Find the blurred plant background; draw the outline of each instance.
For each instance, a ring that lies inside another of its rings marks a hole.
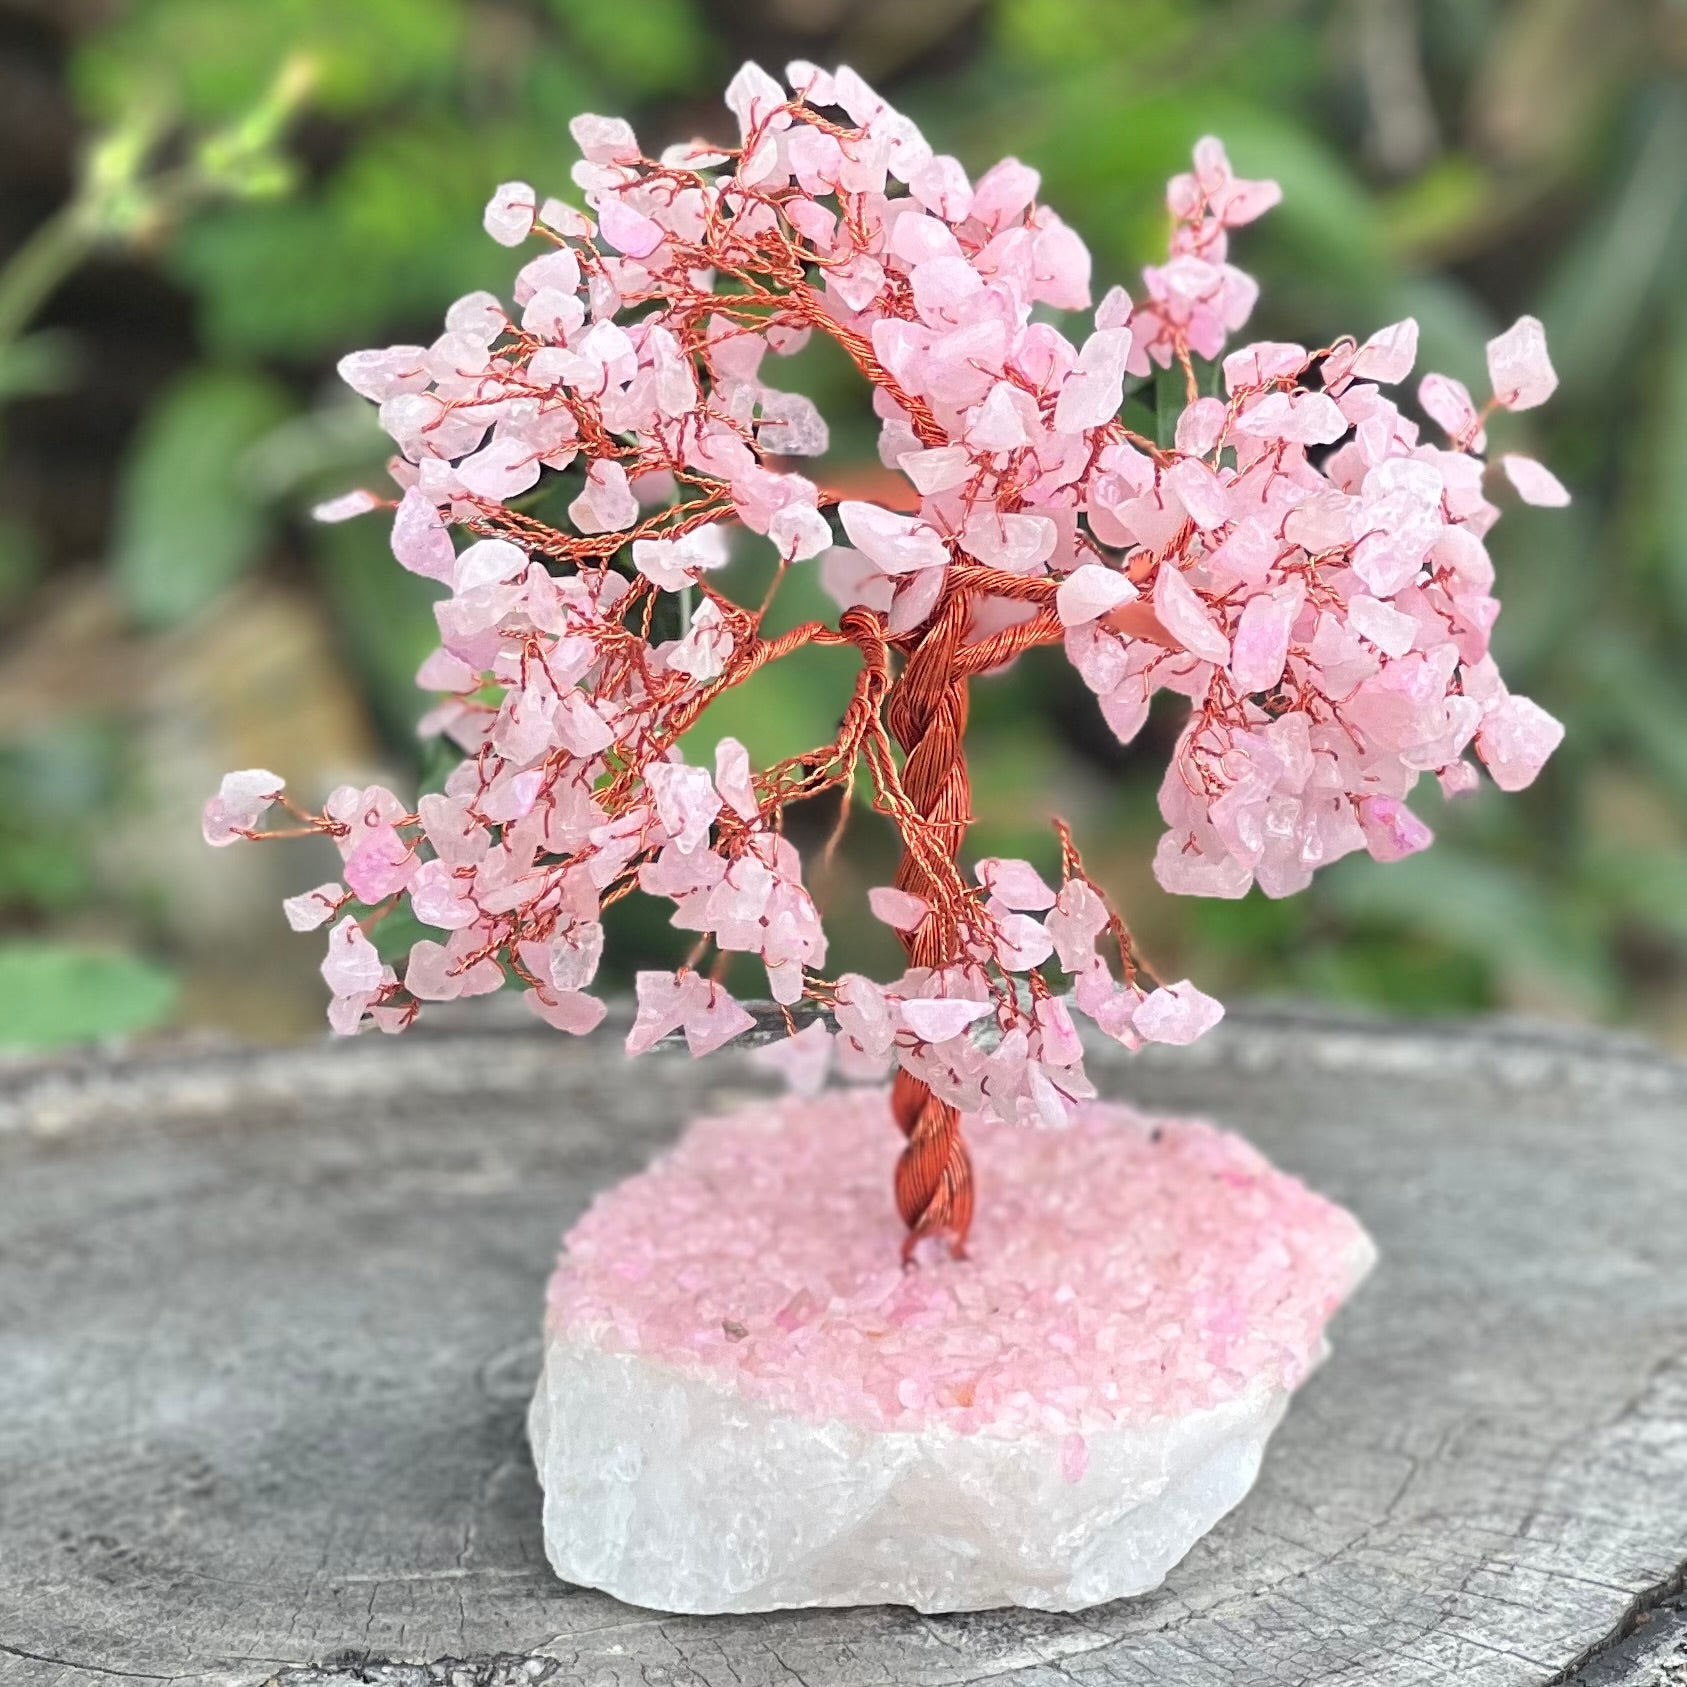
[[[585,109],[630,115],[647,147],[729,126],[718,91],[742,57],[851,62],[975,170],[1014,152],[1042,169],[1045,195],[1090,241],[1100,282],[1133,280],[1164,242],[1163,182],[1203,131],[1222,135],[1241,173],[1280,178],[1286,203],[1239,242],[1266,292],[1250,333],[1314,343],[1416,314],[1428,366],[1477,381],[1483,340],[1526,309],[1544,318],[1563,387],[1505,441],[1542,456],[1575,491],[1570,512],[1511,510],[1494,537],[1505,608],[1497,639],[1507,677],[1567,720],[1570,738],[1534,791],[1422,805],[1439,847],[1389,869],[1352,859],[1291,902],[1173,900],[1151,880],[1155,785],[1177,722],[1170,708],[1122,752],[1057,653],[979,686],[973,714],[979,848],[1049,858],[1048,813],[1065,813],[1161,968],[1222,993],[1311,996],[1420,1013],[1502,1009],[1630,1022],[1687,1045],[1687,5],[1668,0],[21,0],[0,1],[0,930],[0,1045],[33,1046],[170,1025],[214,1025],[274,1039],[318,1033],[318,943],[286,932],[276,901],[326,875],[291,846],[207,855],[197,809],[226,767],[269,765],[311,799],[345,777],[438,778],[440,759],[415,741],[413,671],[432,641],[431,588],[392,564],[380,520],[314,530],[301,516],[314,500],[374,479],[385,452],[370,409],[337,387],[332,363],[353,347],[431,339],[451,298],[508,281],[519,259],[484,239],[479,214],[491,185],[514,176],[568,194],[568,116]],[[773,755],[830,737],[836,689],[785,663],[730,700],[730,728]],[[881,485],[864,397],[839,368],[815,361],[803,377],[835,424],[828,484]],[[887,878],[889,839],[864,817],[827,892],[844,897]],[[891,965],[888,935],[843,919],[834,963]],[[639,928],[619,953],[662,951],[663,930]]]

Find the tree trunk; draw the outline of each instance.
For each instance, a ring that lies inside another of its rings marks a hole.
[[[886,723],[907,755],[902,777],[907,796],[928,825],[933,840],[952,861],[958,859],[970,819],[970,791],[964,741],[968,710],[968,680],[955,677],[955,656],[970,619],[970,604],[963,594],[950,595],[914,649],[887,700]],[[909,1231],[903,1248],[905,1261],[923,1236],[947,1237],[956,1256],[963,1255],[974,1204],[973,1173],[957,1110],[907,1071],[897,1070],[891,1106],[907,1142],[896,1169],[895,1190],[898,1209]],[[895,885],[935,904],[920,926],[902,937],[914,966],[940,966],[953,961],[953,924],[935,905],[939,891],[914,852],[903,853]]]

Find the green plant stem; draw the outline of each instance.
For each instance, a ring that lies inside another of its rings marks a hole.
[[[13,343],[64,279],[88,256],[97,240],[97,232],[82,200],[73,200],[38,226],[0,272],[0,348]]]

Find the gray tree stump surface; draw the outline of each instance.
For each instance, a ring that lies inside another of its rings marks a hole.
[[[523,1420],[538,1357],[542,1288],[560,1234],[598,1189],[644,1164],[691,1114],[766,1086],[741,1057],[623,1059],[612,1033],[582,1043],[493,1014],[433,1033],[292,1051],[208,1050],[85,1056],[0,1072],[0,1681],[99,1685],[112,1679],[281,1687],[508,1687],[528,1683],[823,1687],[1099,1684],[1687,1683],[1687,1068],[1615,1037],[1522,1027],[1413,1029],[1268,1011],[1236,1016],[1196,1049],[1095,1061],[1103,1092],[1238,1126],[1279,1163],[1358,1212],[1382,1249],[1378,1270],[1333,1327],[1334,1356],[1296,1398],[1253,1493],[1151,1595],[1071,1617],[1008,1611],[944,1618],[883,1609],[684,1619],[629,1608],[550,1574]],[[886,1119],[886,1181],[898,1140]]]

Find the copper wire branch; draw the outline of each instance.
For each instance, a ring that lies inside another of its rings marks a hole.
[[[609,777],[589,791],[608,823],[640,826],[637,852],[599,888],[607,908],[638,887],[638,865],[655,845],[643,770],[670,751],[717,699],[770,664],[811,645],[851,645],[862,663],[835,739],[762,771],[753,781],[762,823],[777,825],[785,806],[835,790],[848,794],[865,766],[874,808],[895,826],[903,849],[895,885],[923,899],[929,912],[903,939],[912,968],[941,968],[958,962],[984,929],[981,893],[962,878],[958,862],[972,810],[964,741],[970,680],[1064,634],[1053,605],[1058,579],[1025,577],[982,565],[952,537],[942,594],[925,626],[892,637],[879,611],[848,608],[835,628],[813,620],[766,638],[761,625],[772,594],[752,611],[700,580],[695,588],[718,612],[732,645],[718,676],[700,687],[647,661],[658,593],[644,576],[631,574],[606,621],[591,631],[607,676],[633,678],[650,697],[667,702],[660,732],[637,728],[607,751]],[[814,281],[832,263],[785,220],[781,193],[739,188],[740,213],[729,216],[715,196],[694,241],[671,236],[670,280],[649,294],[704,384],[700,411],[761,453],[751,425],[712,402],[717,350],[735,332],[759,336],[775,325],[827,334],[871,384],[894,400],[923,447],[952,443],[928,403],[899,384],[866,336],[836,319]],[[566,532],[503,502],[464,497],[474,511],[463,524],[482,536],[509,538],[552,565],[601,577],[639,540],[671,540],[736,514],[731,486],[691,466],[680,433],[636,443],[606,427],[597,397],[535,383],[529,396],[544,409],[568,412],[578,446],[593,461],[617,461],[630,479],[664,471],[681,487],[680,499],[621,530],[595,534]],[[907,1228],[905,1261],[924,1237],[946,1239],[957,1256],[964,1250],[973,1210],[973,1176],[957,1110],[904,1068],[892,1089],[892,1110],[906,1140],[894,1175],[897,1205]],[[563,917],[565,877],[596,852],[591,844],[539,870],[536,889],[456,971],[500,956],[533,985],[517,945],[549,937]],[[544,341],[510,324],[499,379],[506,391]],[[972,639],[973,605],[987,598],[1024,604],[1024,619]],[[693,170],[641,160],[639,180],[685,193],[705,181]],[[995,501],[1009,510],[1040,471],[1029,456],[1002,471]],[[724,811],[717,823],[722,854],[749,849],[755,825]],[[602,272],[606,260],[591,239],[563,239],[540,226],[539,234],[573,250],[586,272]],[[733,289],[674,289],[671,276],[711,273]],[[560,749],[544,762],[545,789],[574,776]],[[490,395],[476,390],[442,404],[433,426]],[[482,750],[476,814],[497,771]],[[906,286],[890,294],[890,311],[915,316]],[[345,830],[337,821],[301,814],[305,831]],[[1129,435],[1115,425],[1095,432],[1095,449]],[[805,993],[824,1003],[836,987],[813,977]],[[1005,973],[989,985],[1006,1002],[1015,988]],[[471,692],[458,700],[467,712],[493,707]],[[544,647],[535,639],[521,661],[545,664]],[[775,215],[751,220],[742,212],[758,205]],[[838,495],[821,490],[818,507],[837,504]],[[704,964],[706,938],[687,965]],[[417,815],[397,823],[420,831]]]

